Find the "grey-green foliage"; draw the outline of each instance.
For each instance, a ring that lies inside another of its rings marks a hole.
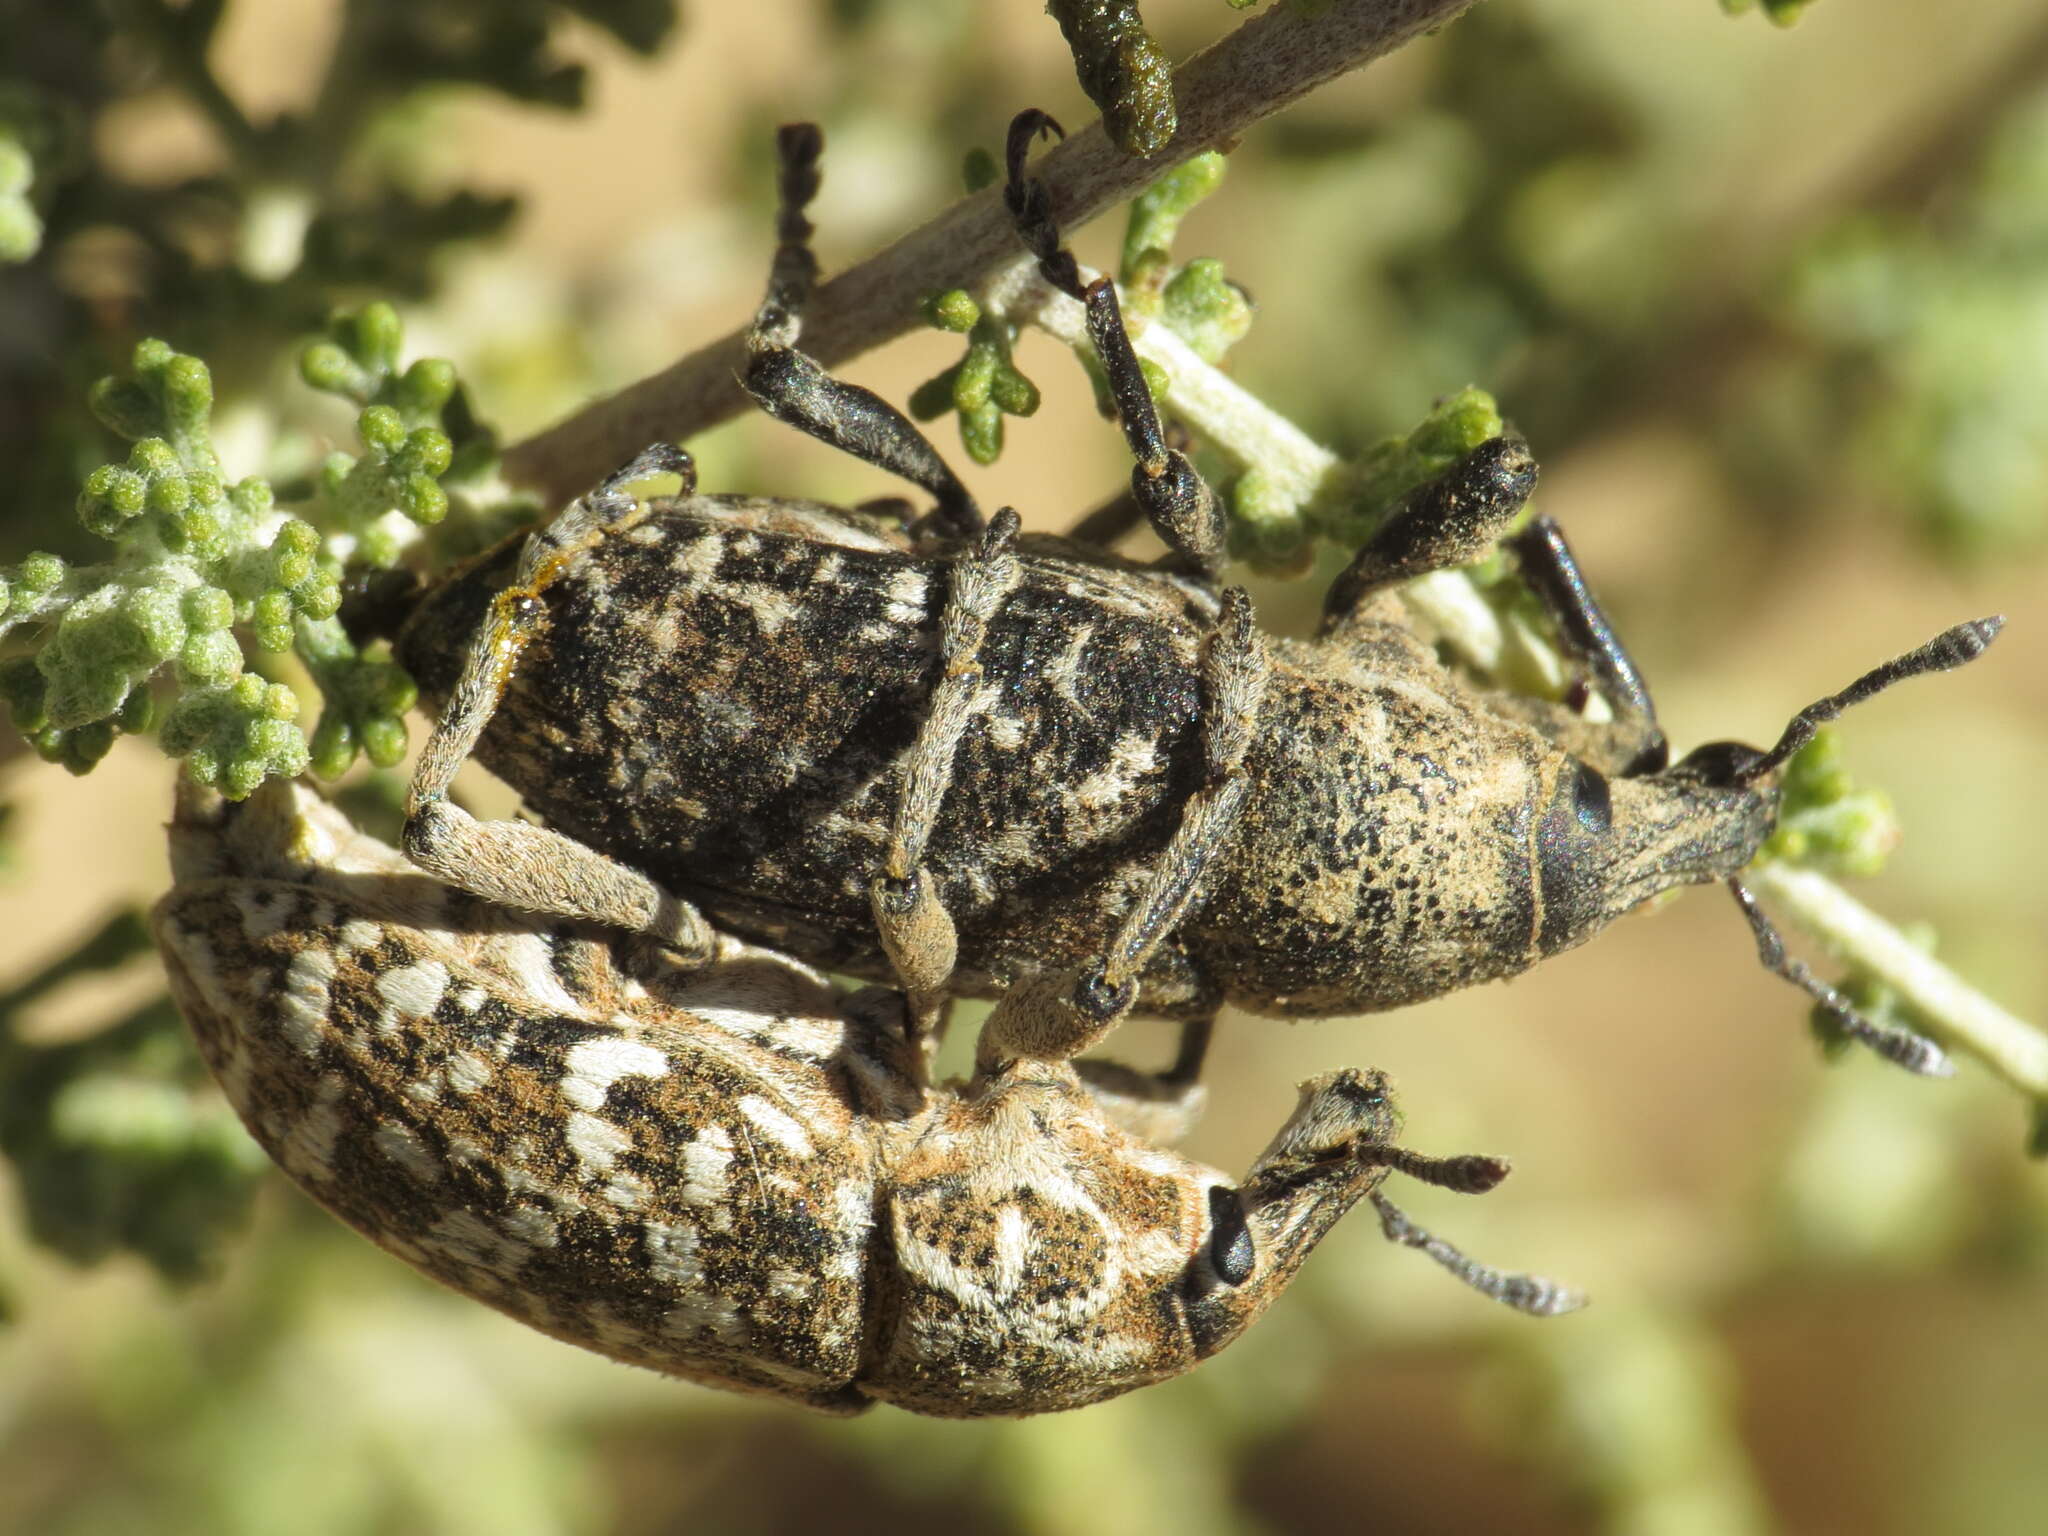
[[[229,482],[211,440],[213,385],[206,364],[153,339],[138,344],[130,376],[103,379],[90,394],[101,423],[134,445],[125,460],[92,470],[77,501],[83,526],[113,546],[111,560],[78,566],[42,552],[0,572],[0,636],[27,640],[27,647],[0,664],[0,687],[15,722],[43,756],[81,773],[95,764],[120,732],[143,730],[156,718],[154,679],[165,678],[161,745],[199,781],[240,799],[269,777],[345,771],[359,749],[386,767],[402,755],[414,688],[392,663],[359,650],[337,621],[343,567],[388,567],[420,531],[446,516],[453,446],[441,418],[458,392],[453,368],[438,359],[397,367],[402,335],[396,313],[381,303],[333,320],[327,338],[306,348],[302,370],[310,383],[358,402],[362,454],[329,456],[303,518],[280,508],[272,484],[255,475]],[[310,748],[298,724],[294,690],[251,669],[253,662],[295,651],[326,702]]]
[[[2048,326],[2048,91],[2040,91],[2008,110],[1973,175],[1930,216],[1866,214],[1844,220],[1820,237],[1793,267],[1785,311],[1800,333],[1823,348],[1824,365],[1808,388],[1822,414],[1803,434],[1829,443],[1828,459],[1839,458],[1833,439],[1849,438],[1856,461],[1868,466],[1868,489],[1910,517],[1938,551],[1960,559],[1984,559],[2048,544]]]
[[[75,560],[94,557],[63,514],[96,437],[78,403],[83,383],[121,365],[136,340],[154,334],[209,362],[221,400],[237,404],[272,389],[276,357],[340,303],[360,303],[365,289],[415,300],[435,292],[450,247],[504,230],[516,210],[481,171],[476,185],[447,186],[427,165],[435,136],[421,105],[462,89],[555,109],[580,105],[586,72],[555,40],[565,18],[582,17],[635,51],[649,52],[674,28],[674,0],[348,0],[335,7],[336,41],[302,111],[254,119],[211,65],[222,23],[261,11],[259,0],[60,5],[0,0],[0,241],[17,264],[0,259],[0,313],[36,317],[27,345],[0,349],[0,394],[13,416],[5,436],[15,501],[0,537],[0,562],[39,546]],[[119,112],[164,89],[205,122],[223,160],[204,176],[134,178],[117,154]],[[124,271],[116,305],[80,274],[105,273],[108,241],[146,255]],[[19,188],[24,153],[34,181]]]

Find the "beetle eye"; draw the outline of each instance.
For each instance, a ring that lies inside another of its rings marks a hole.
[[[1225,1283],[1234,1287],[1241,1285],[1251,1278],[1256,1266],[1256,1248],[1236,1190],[1219,1184],[1210,1188],[1208,1195],[1211,1222],[1210,1257],[1217,1276]]]
[[[1573,810],[1578,824],[1586,833],[1603,836],[1611,832],[1611,791],[1606,777],[1597,770],[1583,763],[1574,761],[1572,767],[1575,776],[1571,788]]]

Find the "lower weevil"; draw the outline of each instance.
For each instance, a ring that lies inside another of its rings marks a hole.
[[[1548,1282],[1479,1265],[1410,1222],[1379,1189],[1389,1170],[1469,1193],[1490,1189],[1508,1170],[1492,1157],[1429,1158],[1391,1144],[1396,1112],[1379,1074],[1340,1070],[1303,1085],[1300,1103],[1241,1182],[1136,1138],[1068,1063],[1021,1060],[983,1068],[960,1090],[928,1088],[899,996],[876,989],[843,999],[806,967],[723,936],[696,967],[631,936],[508,910],[428,880],[301,785],[272,784],[240,807],[185,789],[171,835],[176,883],[152,916],[175,993],[217,1078],[256,1139],[317,1202],[429,1276],[562,1340],[687,1379],[848,1414],[879,1400],[935,1416],[1017,1415],[1079,1406],[1182,1373],[1233,1340],[1285,1289],[1310,1251],[1356,1202],[1370,1199],[1389,1238],[1423,1249],[1486,1294],[1537,1315],[1569,1310],[1579,1298]]]
[[[1821,722],[1896,681],[1971,661],[1997,634],[1998,618],[1961,625],[1800,712],[1769,751],[1717,742],[1672,763],[1648,693],[1547,517],[1508,534],[1536,478],[1526,446],[1496,438],[1401,504],[1333,584],[1313,640],[1263,637],[1243,591],[1216,583],[1224,527],[1216,499],[1164,434],[1106,278],[1084,284],[1024,160],[1046,118],[1026,112],[1011,128],[1005,198],[1047,281],[1080,301],[1135,463],[1131,496],[1171,551],[1147,567],[1086,541],[1023,535],[1010,509],[986,519],[928,441],[878,396],[832,378],[795,346],[815,272],[803,209],[817,188],[818,130],[784,128],[780,242],[744,382],[770,414],[925,487],[937,505],[916,523],[810,503],[697,493],[688,456],[654,448],[530,536],[507,543],[425,595],[398,636],[398,654],[441,710],[412,788],[405,848],[421,866],[499,902],[657,935],[684,957],[709,956],[723,931],[775,946],[816,965],[903,985],[922,1026],[953,996],[1000,997],[982,1035],[983,1064],[1070,1059],[1134,1009],[1184,1021],[1180,1060],[1144,1091],[1168,1106],[1192,1083],[1217,1009],[1301,1017],[1387,1009],[1527,969],[1673,886],[1725,879],[1745,906],[1766,965],[1811,990],[1855,1036],[1916,1071],[1946,1067],[1930,1041],[1869,1023],[1786,955],[1738,878],[1776,823],[1779,770]],[[1407,618],[1396,584],[1479,556],[1504,537],[1572,662],[1613,711],[1601,724],[1570,707],[1477,689],[1447,669]],[[471,752],[522,795],[546,826],[476,823],[446,799],[453,772]],[[679,496],[640,502],[624,487],[656,471],[682,475]]]

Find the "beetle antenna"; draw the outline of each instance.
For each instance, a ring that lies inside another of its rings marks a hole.
[[[1726,881],[1754,935],[1760,961],[1767,970],[1807,992],[1846,1033],[1886,1059],[1916,1074],[1931,1077],[1952,1077],[1956,1068],[1937,1043],[1911,1030],[1877,1024],[1858,1011],[1840,991],[1819,979],[1805,964],[1787,954],[1779,932],[1762,911],[1752,891],[1736,876]]]
[[[1750,785],[1784,764],[1813,738],[1820,726],[1839,717],[1844,711],[1911,677],[1958,668],[1982,655],[2005,624],[2001,614],[1954,626],[1921,646],[1870,671],[1839,692],[1814,702],[1795,715],[1774,747],[1742,770],[1737,783]]]
[[[1451,1244],[1420,1227],[1379,1190],[1369,1196],[1380,1217],[1382,1233],[1390,1241],[1421,1250],[1470,1287],[1499,1302],[1532,1316],[1553,1316],[1578,1310],[1587,1303],[1585,1293],[1540,1276],[1498,1269],[1475,1260]],[[1498,1185],[1511,1169],[1506,1159],[1481,1155],[1433,1157],[1384,1144],[1365,1151],[1369,1159],[1422,1182],[1464,1193],[1485,1193]]]
[[[1474,1259],[1418,1225],[1376,1189],[1369,1197],[1379,1214],[1382,1232],[1389,1241],[1420,1249],[1459,1279],[1482,1294],[1526,1314],[1539,1317],[1555,1316],[1579,1310],[1588,1299],[1581,1291],[1537,1275],[1501,1270]]]

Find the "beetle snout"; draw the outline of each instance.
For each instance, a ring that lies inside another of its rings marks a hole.
[[[1552,802],[1539,821],[1537,844],[1542,910],[1537,942],[1544,954],[1554,954],[1586,940],[1613,919],[1667,889],[1725,878],[1749,864],[1776,822],[1777,787],[1744,784],[1738,774],[1743,755],[1754,762],[1754,750],[1730,743],[1699,751],[1662,775],[1600,782],[1600,793],[1590,793],[1585,781],[1599,778],[1581,764],[1560,777]]]

